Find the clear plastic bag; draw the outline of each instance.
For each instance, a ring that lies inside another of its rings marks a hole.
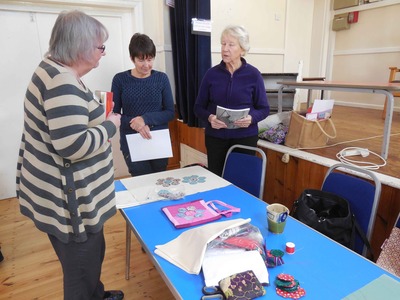
[[[266,252],[265,248],[264,239],[258,227],[255,226],[249,223],[247,223],[240,226],[229,229],[226,230],[215,239],[208,243],[207,250],[212,250],[214,251],[218,249],[224,250],[225,249],[236,249],[253,250],[257,250],[260,254],[266,263]]]
[[[184,185],[180,184],[180,185],[165,187],[157,187],[153,188],[153,186],[149,191],[146,200],[150,202],[157,200],[180,200],[184,199],[186,194]]]

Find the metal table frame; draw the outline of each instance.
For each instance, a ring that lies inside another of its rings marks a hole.
[[[387,97],[387,105],[382,145],[381,152],[381,156],[385,159],[387,159],[389,146],[394,104],[394,98],[392,93],[400,91],[400,85],[395,83],[354,83],[346,82],[324,81],[316,81],[288,82],[277,82],[281,85],[278,91],[278,112],[282,112],[282,95],[284,89],[295,88],[311,90],[319,90],[323,91],[326,90],[348,92],[371,93],[382,94]],[[308,99],[308,105],[310,100]]]

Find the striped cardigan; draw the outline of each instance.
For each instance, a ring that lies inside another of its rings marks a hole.
[[[117,132],[113,122],[105,120],[104,107],[95,99],[91,91],[81,86],[73,73],[58,63],[46,58],[40,64],[33,75],[27,90],[24,102],[24,125],[17,167],[17,196],[19,200],[21,213],[32,219],[38,229],[54,236],[64,243],[72,241],[83,242],[87,240],[87,233],[94,233],[101,230],[105,221],[116,213],[114,183],[114,174],[110,138]]]

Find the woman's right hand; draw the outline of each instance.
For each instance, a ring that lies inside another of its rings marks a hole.
[[[107,117],[107,121],[108,120],[114,123],[114,125],[118,128],[120,127],[121,121],[121,115],[117,113],[110,112]]]
[[[211,114],[208,118],[209,123],[210,123],[212,128],[216,129],[227,128],[227,125],[222,121],[218,119],[217,119],[216,115]]]

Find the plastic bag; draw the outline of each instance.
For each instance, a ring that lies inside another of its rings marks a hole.
[[[266,261],[266,252],[265,248],[264,239],[258,227],[255,226],[249,223],[247,223],[240,226],[225,230],[224,232],[215,239],[208,243],[207,250],[212,249],[235,249],[256,250],[259,252],[265,263]]]
[[[282,144],[285,142],[285,138],[288,131],[291,114],[291,111],[287,112],[283,112],[271,115],[266,118],[258,123],[259,134],[259,138],[263,139],[276,144]]]
[[[292,111],[288,111],[286,112],[282,112],[270,115],[266,118],[258,123],[258,127],[259,133],[261,133],[279,124],[282,124],[286,126],[289,126]]]

